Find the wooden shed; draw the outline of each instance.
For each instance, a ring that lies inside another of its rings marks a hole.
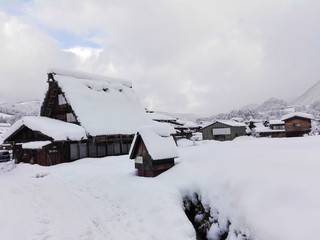
[[[230,120],[219,120],[207,126],[202,128],[201,131],[203,135],[203,140],[220,140],[218,141],[232,140],[237,137],[239,136],[243,136],[247,135],[246,130],[246,126],[245,124]]]
[[[58,163],[69,162],[80,158],[80,155],[75,153],[74,146],[81,146],[78,151],[87,152],[86,148],[88,140],[84,129],[80,126],[73,124],[64,122],[57,120],[44,117],[37,117],[32,116],[28,117],[25,117],[15,123],[5,135],[5,141],[10,142],[13,146],[13,156],[17,164],[18,163],[22,162],[26,163],[37,164],[44,166],[48,166],[58,164]]]
[[[136,134],[133,143],[132,147],[130,151],[130,159],[134,159],[135,163],[135,167],[138,171],[138,176],[150,177],[154,177],[174,166],[174,158],[178,158],[178,150],[175,141],[171,135],[172,131],[167,131],[165,126],[155,125],[149,126],[141,127]]]
[[[311,130],[311,122],[314,118],[314,116],[310,114],[299,112],[296,112],[285,115],[280,119],[285,122],[285,125],[286,137],[297,137],[305,135],[303,134],[308,134]]]

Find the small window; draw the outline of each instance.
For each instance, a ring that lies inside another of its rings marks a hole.
[[[65,114],[67,115],[67,122],[76,122],[76,119],[73,113],[69,113]]]
[[[64,98],[63,94],[59,94],[58,97],[58,104],[61,105],[67,104],[65,97]]]
[[[294,123],[293,126],[296,127],[301,127],[301,124],[299,123]]]

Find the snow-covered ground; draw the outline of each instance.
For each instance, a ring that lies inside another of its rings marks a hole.
[[[176,160],[176,166],[153,179],[137,177],[133,164],[127,156],[109,157],[97,159],[85,159],[74,162],[48,167],[26,164],[0,163],[0,238],[5,240],[36,239],[159,239],[195,239],[195,231],[184,212],[182,198],[197,193],[201,196],[202,203],[211,207],[212,214],[217,218],[221,228],[230,220],[230,231],[240,231],[251,239],[262,240],[289,240],[318,239],[320,234],[318,224],[320,220],[320,135],[302,138],[275,139],[242,137],[230,142],[205,141],[194,145],[191,141],[184,140],[179,142],[180,158]],[[213,226],[209,233],[212,238],[218,230],[218,226]],[[235,234],[229,234],[228,240],[241,239],[240,234],[237,239]]]

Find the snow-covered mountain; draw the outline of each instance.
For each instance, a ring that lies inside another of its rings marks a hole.
[[[196,122],[197,118],[198,120],[200,116],[196,114],[190,113],[171,113],[159,111],[157,112],[171,117],[180,119],[186,121]]]
[[[318,82],[307,90],[301,95],[293,101],[292,100],[292,105],[303,105],[308,106],[312,104],[317,101],[320,101],[320,81],[318,81]]]
[[[0,122],[8,122],[12,123],[24,116],[35,116],[39,114],[40,107],[41,105],[41,101],[37,100],[32,100],[34,101],[29,101],[12,104],[13,103],[4,103],[0,104]]]
[[[320,118],[320,81],[311,87],[301,95],[292,101],[286,101],[281,99],[275,98],[270,98],[264,102],[260,105],[254,104],[249,104],[237,110],[233,110],[228,113],[222,113],[204,118],[198,119],[198,121],[203,120],[207,120],[211,121],[214,119],[230,119],[236,117],[240,117],[247,121],[251,117],[255,118],[264,119],[278,119],[282,116],[289,113],[296,111],[300,111],[312,114],[317,118]]]
[[[270,98],[264,102],[259,106],[256,109],[261,112],[265,112],[272,111],[282,110],[288,107],[288,103],[285,101],[281,99],[274,98]]]

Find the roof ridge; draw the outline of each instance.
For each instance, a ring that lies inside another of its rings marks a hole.
[[[89,73],[75,70],[68,70],[56,68],[51,68],[47,70],[48,75],[49,74],[58,75],[62,76],[66,76],[75,78],[80,79],[102,81],[110,83],[110,84],[115,83],[119,83],[127,87],[132,88],[132,82],[127,80],[110,77],[94,74]]]

